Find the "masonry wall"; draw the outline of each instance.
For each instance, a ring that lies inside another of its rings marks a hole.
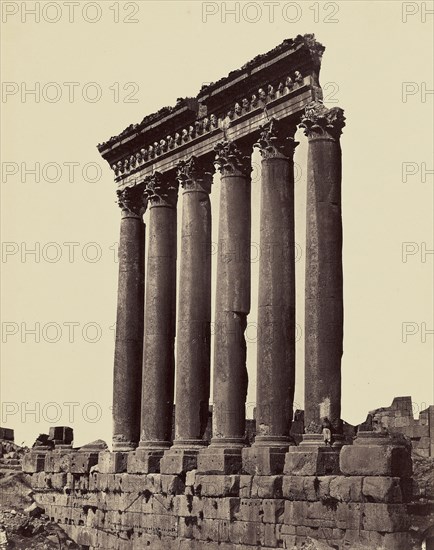
[[[420,412],[418,420],[414,418],[413,403],[411,397],[395,397],[391,406],[374,410],[370,413],[374,422],[391,433],[401,433],[411,440],[414,452],[426,457],[434,456],[434,406],[430,406],[426,409]]]
[[[30,474],[36,498],[51,519],[60,523],[69,536],[85,548],[113,550],[146,548],[171,550],[208,549],[241,550],[287,548],[300,548],[309,536],[339,550],[350,548],[405,550],[412,548],[408,531],[409,469],[405,459],[393,464],[386,446],[366,462],[370,449],[356,449],[359,462],[354,462],[351,445],[341,450],[341,466],[350,474],[321,476],[297,474],[272,476],[244,475],[203,475],[194,471],[181,475],[114,473],[127,467],[113,459],[112,453],[58,452],[30,453],[25,457],[23,469]],[[371,472],[376,469],[384,475],[356,475],[357,470]]]

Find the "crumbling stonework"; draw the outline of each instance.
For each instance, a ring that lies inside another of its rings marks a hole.
[[[134,467],[129,461],[116,463],[106,457],[112,453],[93,454],[79,451],[64,453],[48,452],[43,461],[28,460],[24,468],[29,473],[38,501],[52,521],[58,521],[70,537],[85,547],[112,550],[143,548],[160,549],[207,549],[242,550],[286,548],[301,548],[308,536],[326,543],[332,548],[343,549],[355,547],[367,549],[408,550],[411,546],[407,508],[410,495],[408,487],[411,465],[407,448],[393,448],[401,457],[397,463],[366,447],[363,456],[347,475],[243,475],[212,475],[199,473],[195,470],[179,475],[133,473]],[[360,455],[353,446],[343,447],[343,454]]]

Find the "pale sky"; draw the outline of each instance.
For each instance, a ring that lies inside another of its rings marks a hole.
[[[111,441],[112,378],[118,266],[114,258],[121,214],[115,200],[113,173],[99,155],[96,145],[165,105],[174,105],[178,97],[195,96],[203,84],[212,82],[296,34],[313,33],[326,48],[320,76],[327,107],[340,106],[345,110],[347,125],[342,136],[343,183],[345,336],[344,340],[342,418],[352,423],[361,423],[370,409],[389,405],[394,396],[412,395],[416,413],[433,403],[433,235],[432,212],[433,196],[432,151],[433,27],[432,2],[365,1],[317,2],[226,2],[226,9],[236,9],[235,14],[224,13],[224,2],[103,2],[80,2],[76,8],[65,2],[26,2],[27,10],[36,9],[36,16],[23,11],[22,2],[2,2],[2,171],[1,194],[2,287],[1,426],[15,428],[16,441],[31,444],[39,433],[48,431],[50,425],[72,425],[77,446],[98,438]],[[298,324],[296,405],[303,407],[304,234],[306,141],[301,132],[295,160],[298,167],[296,189],[297,292]],[[252,311],[249,317],[248,346],[249,393],[247,410],[250,417],[255,402],[255,331],[258,261],[252,263]],[[253,250],[258,240],[259,172],[256,167],[253,184],[252,227]],[[218,176],[212,192],[214,241],[216,241],[219,187]]]

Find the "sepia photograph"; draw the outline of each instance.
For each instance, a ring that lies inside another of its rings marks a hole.
[[[434,550],[434,270],[433,191],[434,1],[385,0],[211,1],[193,0],[1,0],[1,176],[0,549],[35,550]]]

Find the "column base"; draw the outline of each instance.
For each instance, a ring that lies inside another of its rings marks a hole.
[[[127,466],[127,473],[160,473],[160,462],[165,452],[170,446],[170,442],[164,441],[141,441],[138,448],[134,451],[128,453]]]
[[[322,435],[312,434],[304,434],[303,439],[299,446],[290,447],[285,457],[284,474],[291,475],[312,476],[335,475],[341,475],[339,463],[340,450],[343,444],[343,437],[336,441],[336,446],[325,445],[323,439]]]
[[[275,438],[259,437],[257,436],[253,445],[249,448],[244,448],[242,451],[243,472],[251,475],[278,475],[283,473],[285,462],[285,457],[291,445],[288,437]]]
[[[113,440],[112,445],[113,452],[129,452],[135,450],[137,447],[137,443],[128,441],[121,441]]]
[[[220,474],[238,474],[242,472],[242,450],[244,447],[244,440],[236,438],[227,438],[223,439],[212,439],[209,447],[200,451],[197,458],[197,469],[199,473]]]
[[[197,469],[197,457],[206,444],[206,442],[201,440],[185,440],[181,441],[175,441],[172,447],[165,452],[160,464],[160,472],[164,474],[181,474],[181,473]]]

